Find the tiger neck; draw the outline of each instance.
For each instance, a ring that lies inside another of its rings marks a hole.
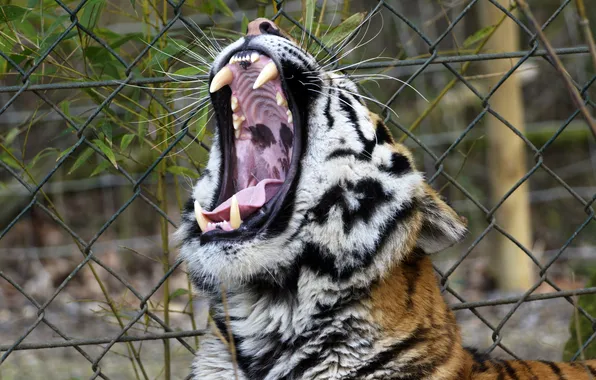
[[[284,357],[300,350],[302,345],[312,350],[313,344],[321,346],[317,354],[321,360],[326,351],[335,356],[346,350],[356,349],[359,360],[342,360],[353,367],[343,369],[349,373],[373,370],[367,366],[371,363],[383,367],[375,358],[383,352],[389,350],[389,355],[384,355],[387,366],[394,368],[401,355],[408,356],[404,350],[424,351],[424,360],[445,366],[448,376],[439,378],[454,379],[468,369],[468,355],[462,347],[459,331],[453,314],[442,297],[429,256],[415,251],[405,260],[396,265],[381,279],[373,280],[363,287],[341,285],[341,281],[330,280],[307,271],[300,273],[296,281],[296,287],[273,289],[264,287],[229,293],[226,307],[215,306],[215,319],[224,336],[228,336],[223,312],[230,313],[229,321],[236,344],[237,355],[240,365],[250,378],[270,378]],[[262,347],[276,347],[269,355],[263,355]],[[296,379],[303,374],[292,372]],[[297,365],[294,371],[305,370]]]

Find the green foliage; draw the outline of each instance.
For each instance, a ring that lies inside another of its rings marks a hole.
[[[592,325],[589,320],[582,315],[578,313],[578,315],[574,315],[570,323],[570,337],[565,346],[563,354],[563,359],[568,362],[577,353],[580,348],[595,332]],[[587,311],[586,312],[593,316],[596,316],[596,294],[590,294],[579,296],[577,304]],[[596,340],[594,340],[583,352],[585,359],[596,359]],[[586,286],[587,287],[596,287],[596,272],[593,272],[592,276]],[[581,341],[581,346],[577,343]]]

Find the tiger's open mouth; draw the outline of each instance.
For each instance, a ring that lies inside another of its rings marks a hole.
[[[210,83],[210,91],[220,133],[223,169],[218,199],[210,212],[205,210],[195,201],[195,214],[203,234],[236,237],[255,232],[268,225],[281,209],[283,201],[295,176],[301,142],[297,132],[298,124],[292,108],[292,95],[287,87],[280,64],[263,52],[252,50],[244,50],[231,53],[226,64],[217,70]]]

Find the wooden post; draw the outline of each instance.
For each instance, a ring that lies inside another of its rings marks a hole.
[[[505,125],[492,115],[487,115],[485,119],[487,128],[488,146],[487,153],[491,192],[491,205],[495,205],[527,172],[526,157],[526,149],[522,140],[518,137]],[[506,237],[497,231],[491,236],[495,239],[491,256],[491,267],[500,289],[508,291],[525,291],[534,284],[534,265],[524,252]],[[496,213],[497,223],[525,247],[531,250],[532,244],[532,234],[528,187],[526,181],[501,205]],[[525,130],[523,100],[521,90],[521,82],[519,76],[514,74],[506,80],[489,100],[490,107],[521,132]],[[519,50],[519,27],[508,17],[491,38],[486,47],[488,52],[510,52]],[[488,85],[491,90],[500,79],[517,61],[513,60],[493,60],[484,62],[484,71],[489,74]],[[483,26],[496,25],[503,16],[502,12],[489,2],[484,2],[482,10]],[[511,0],[497,0],[503,7],[509,8]]]

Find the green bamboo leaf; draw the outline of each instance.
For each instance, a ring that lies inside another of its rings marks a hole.
[[[4,139],[5,141],[5,145],[10,145],[16,138],[19,134],[19,130],[18,128],[14,128],[10,130]]]
[[[470,36],[466,38],[466,39],[463,44],[464,47],[469,47],[480,41],[484,40],[495,28],[495,26],[489,26],[481,29]]]
[[[64,156],[70,152],[71,148],[68,148],[58,154],[57,159],[56,157],[56,162],[58,161]]]
[[[179,79],[185,79],[183,78],[178,78],[181,77],[192,77],[197,75],[204,74],[199,69],[207,71],[205,69],[200,66],[196,66],[198,67],[185,67],[178,70],[177,70],[172,74],[174,78]]]
[[[39,50],[43,52],[47,50],[56,40],[60,39],[60,43],[64,43],[63,42],[73,38],[73,37],[77,36],[77,32],[74,30],[69,31],[65,36],[62,36],[62,32],[53,33],[43,40],[40,46]]]
[[[170,299],[175,298],[182,295],[188,294],[188,290],[183,288],[179,288],[172,292],[169,297]]]
[[[90,175],[90,177],[93,177],[103,172],[109,168],[111,167],[111,163],[107,161],[102,161],[94,170]]]
[[[7,22],[18,20],[24,16],[29,10],[26,8],[14,5],[2,5],[0,8],[0,23],[9,23]]]
[[[243,34],[246,34],[248,30],[249,19],[247,18],[246,14],[244,14],[242,20],[241,25],[241,29],[240,29]]]
[[[123,69],[122,65],[118,63],[119,64],[114,64],[114,62],[107,62],[102,66],[103,70],[103,74],[104,74],[114,79],[119,79],[123,77],[120,73],[120,69]]]
[[[114,49],[118,48],[127,42],[131,40],[137,40],[141,38],[142,38],[143,34],[141,33],[130,33],[125,35],[124,35],[110,43],[110,46]]]
[[[118,168],[117,162],[114,153],[111,148],[107,146],[104,142],[98,139],[93,140],[93,142],[107,157],[108,159],[112,164],[115,168]]]
[[[90,0],[84,5],[83,9],[83,13],[79,20],[81,25],[88,29],[93,29],[97,23],[98,20],[102,12],[102,10],[105,5],[105,0]]]
[[[212,2],[216,10],[227,16],[232,17],[235,15],[232,11],[225,2],[226,1],[220,0],[212,0]]]
[[[87,147],[79,156],[68,172],[67,174],[70,175],[75,171],[90,158],[94,151],[91,147]]]
[[[186,167],[178,166],[171,166],[167,168],[167,171],[173,174],[183,176],[187,176],[191,178],[195,178],[195,179],[199,177],[198,173]]]
[[[45,40],[46,39],[57,31],[58,28],[62,28],[63,31],[64,29],[64,23],[69,20],[70,15],[63,15],[59,17],[44,31],[45,37],[44,35],[44,40],[42,40],[42,44],[44,44]]]
[[[184,50],[188,45],[186,41],[170,38],[168,40],[168,44],[164,48],[157,50],[150,64],[155,65],[163,64],[167,60],[177,56],[177,54]]]
[[[321,39],[324,45],[330,47],[342,41],[354,31],[362,22],[366,16],[366,12],[362,12],[353,14],[344,21],[328,32],[326,36]]]
[[[65,100],[60,103],[60,108],[65,115],[70,116],[70,106],[71,102],[67,100]]]
[[[314,0],[306,0],[304,1],[303,2],[303,22],[305,29],[309,32],[314,32],[313,26],[315,10],[316,6],[316,1]]]
[[[113,132],[112,125],[111,123],[104,120],[100,124],[100,129],[104,136],[110,148],[112,148],[112,140]]]
[[[27,169],[29,170],[33,168],[39,160],[54,154],[59,151],[56,148],[48,147],[46,148],[45,148],[35,155],[33,159],[27,164]]]
[[[9,166],[14,169],[20,170],[22,166],[9,155],[3,152],[1,153],[0,154],[0,160]]]
[[[120,143],[120,147],[122,151],[126,150],[127,148],[136,136],[133,134],[127,134],[123,136]]]

